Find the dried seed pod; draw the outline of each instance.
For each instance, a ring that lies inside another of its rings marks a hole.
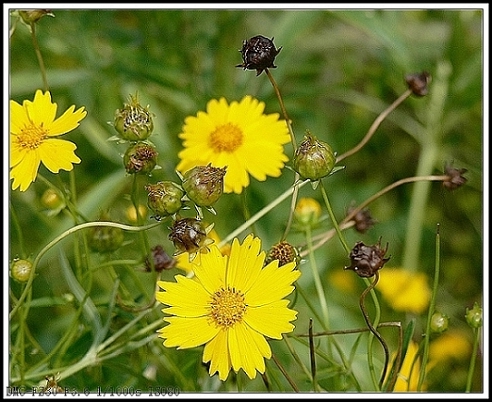
[[[428,91],[428,85],[431,81],[431,77],[429,73],[425,71],[419,73],[410,74],[405,77],[405,80],[408,85],[409,89],[411,89],[413,93],[418,96],[423,96],[427,95]]]
[[[161,245],[157,245],[151,249],[152,253],[154,270],[158,272],[171,269],[175,266],[177,262],[175,258],[169,256]],[[145,262],[146,272],[152,272],[152,266],[150,261],[148,257],[146,257]]]
[[[197,253],[202,248],[207,246],[214,241],[207,237],[208,233],[212,230],[214,224],[207,226],[201,221],[194,218],[182,218],[174,221],[173,225],[170,229],[169,239],[172,241],[176,249],[174,256],[178,255],[184,252],[187,252],[193,255]]]
[[[145,188],[148,192],[148,207],[155,213],[154,218],[158,220],[178,212],[183,206],[182,196],[184,196],[184,192],[179,185],[171,181],[162,181],[153,185],[149,184]]]
[[[468,180],[462,175],[468,171],[464,168],[460,169],[456,169],[448,165],[445,168],[445,173],[448,177],[448,179],[443,181],[443,185],[447,190],[451,191],[456,189],[464,185]]]
[[[381,239],[379,239],[378,244],[371,246],[367,246],[362,242],[357,242],[353,248],[349,256],[351,260],[351,265],[343,268],[355,271],[360,277],[364,277],[366,278],[371,277],[379,270],[383,267],[383,266],[391,257],[384,258],[388,248],[388,243],[385,249],[381,249],[380,245]]]
[[[138,142],[129,146],[124,155],[123,162],[127,173],[132,174],[143,174],[141,175],[149,174],[155,167],[157,163],[157,156],[158,154],[154,146],[145,142]]]
[[[130,95],[129,99],[129,103],[125,103],[123,109],[117,109],[114,118],[114,127],[123,139],[130,141],[141,141],[147,139],[152,133],[154,127],[153,122],[153,117],[149,110],[149,106],[145,107],[141,106],[136,95],[134,96]]]
[[[275,58],[282,48],[283,47],[276,49],[272,39],[269,39],[261,35],[257,35],[248,40],[244,40],[242,48],[240,51],[242,55],[243,63],[235,66],[238,67],[243,67],[244,70],[249,69],[256,69],[257,73],[257,77],[263,71],[268,68],[277,68],[274,64]]]
[[[298,262],[299,258],[299,254],[296,248],[292,245],[286,241],[281,241],[271,247],[267,254],[265,261],[265,265],[269,264],[272,260],[279,260],[279,267],[292,262]]]

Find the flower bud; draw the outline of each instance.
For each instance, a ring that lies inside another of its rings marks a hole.
[[[152,133],[154,127],[152,115],[148,110],[149,106],[144,108],[139,103],[136,95],[134,96],[130,95],[129,99],[129,103],[125,103],[123,109],[117,109],[115,113],[114,122],[114,127],[123,139],[130,141],[141,141],[147,139]]]
[[[175,183],[171,181],[162,181],[153,185],[151,184],[146,186],[145,188],[148,192],[148,207],[155,213],[154,218],[159,220],[163,217],[166,217],[179,211],[183,205],[182,197],[184,196],[184,191]]]
[[[355,227],[356,231],[360,233],[364,233],[373,226],[376,222],[372,217],[369,210],[367,208],[357,212],[352,220],[355,222]],[[350,207],[347,214],[349,214],[353,211],[354,207]]]
[[[277,68],[274,64],[275,57],[283,47],[276,49],[273,43],[273,37],[271,40],[258,34],[257,36],[253,37],[248,40],[244,40],[242,48],[240,51],[242,55],[243,63],[235,66],[238,67],[243,67],[244,70],[249,69],[251,70],[256,69],[257,73],[257,77],[264,70],[268,68]]]
[[[124,240],[124,231],[120,228],[109,226],[96,226],[90,228],[88,240],[89,245],[92,250],[96,252],[102,253],[111,252],[117,250],[122,244]],[[103,216],[100,220],[106,220]]]
[[[355,271],[360,277],[364,277],[366,278],[371,277],[379,270],[383,267],[383,266],[390,258],[383,258],[386,253],[388,248],[388,243],[385,249],[381,249],[380,244],[381,239],[379,239],[378,244],[371,246],[367,246],[362,242],[357,242],[349,256],[351,260],[351,265],[343,268]]]
[[[462,175],[468,171],[464,168],[460,169],[453,168],[448,165],[445,168],[445,173],[448,177],[448,179],[444,180],[443,185],[447,190],[451,191],[456,189],[464,185],[468,180]]]
[[[212,167],[211,164],[205,166],[197,166],[184,173],[182,185],[189,199],[193,201],[198,206],[208,207],[215,203],[219,199],[223,192],[224,184],[224,177],[226,173],[226,168],[220,168]]]
[[[416,96],[423,96],[427,95],[428,91],[427,87],[431,80],[431,77],[429,73],[425,71],[420,73],[410,74],[405,77],[405,80],[408,86]]]
[[[158,245],[151,249],[152,253],[154,270],[157,272],[160,272],[164,270],[168,270],[172,268],[176,265],[177,261],[166,253],[162,246]],[[152,272],[152,267],[148,257],[146,257],[145,262],[146,272]]]
[[[64,199],[60,192],[52,188],[47,188],[41,196],[40,201],[41,205],[46,209],[49,216],[55,215],[65,208],[66,204]]]
[[[475,302],[473,308],[471,309],[466,308],[466,313],[465,317],[468,324],[471,328],[478,328],[482,327],[483,323],[483,312],[481,307],[479,307],[478,303]]]
[[[312,198],[308,197],[304,197],[299,199],[294,211],[294,215],[297,221],[303,226],[308,226],[312,227],[316,225],[319,221],[321,213],[321,206],[318,201]]]
[[[154,146],[145,142],[137,142],[137,143],[130,145],[124,155],[123,161],[126,171],[130,174],[149,174],[155,167],[157,163],[157,156],[158,154]]]
[[[20,259],[16,258],[12,263],[10,267],[10,274],[12,278],[21,283],[27,282],[30,276],[32,269],[32,263],[29,261],[24,259]]]
[[[208,233],[212,230],[214,224],[207,226],[201,221],[194,218],[183,218],[174,221],[173,225],[170,229],[169,239],[172,241],[176,249],[174,256],[187,252],[192,256],[193,256],[202,248],[214,242],[212,239],[207,238]]]
[[[432,332],[440,334],[448,329],[449,320],[448,316],[444,314],[439,312],[435,312],[431,317],[430,328]]]
[[[316,139],[308,130],[304,138],[304,139],[296,150],[293,161],[294,170],[304,179],[309,179],[312,181],[316,181],[328,175],[334,168],[336,161],[335,155],[328,143]]]
[[[45,15],[54,17],[54,14],[48,9],[27,9],[25,10],[18,10],[18,12],[24,22],[29,25],[35,23],[41,19]]]
[[[278,267],[282,266],[291,262],[299,262],[299,254],[296,248],[286,241],[281,241],[271,247],[267,254],[265,261],[265,265],[266,265],[275,260],[279,260]]]

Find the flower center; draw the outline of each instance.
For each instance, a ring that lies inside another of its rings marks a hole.
[[[211,304],[211,316],[214,322],[225,329],[232,327],[237,322],[241,321],[247,306],[244,300],[244,295],[233,288],[222,289],[222,288],[213,294]]]
[[[232,153],[242,144],[243,140],[243,133],[241,129],[232,123],[228,123],[223,125],[219,126],[210,134],[209,143],[210,147],[217,153],[223,152],[227,152]]]
[[[41,126],[37,126],[33,125],[24,127],[21,131],[17,136],[17,141],[20,147],[25,148],[31,149],[35,149],[46,139],[47,135],[47,131],[43,128],[41,123]]]

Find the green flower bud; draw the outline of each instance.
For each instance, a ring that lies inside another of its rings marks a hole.
[[[197,166],[189,170],[184,174],[183,179],[182,186],[186,193],[189,199],[193,201],[197,206],[208,207],[215,203],[219,199],[223,192],[224,184],[223,180],[226,173],[226,168],[220,168],[212,167],[211,164],[205,166]]]
[[[174,221],[173,225],[170,229],[169,239],[172,241],[176,249],[174,256],[187,252],[194,256],[200,249],[207,246],[213,242],[213,240],[207,237],[208,233],[213,229],[213,224],[206,226],[204,222],[194,218],[183,218]]]
[[[114,127],[123,139],[130,141],[141,141],[147,139],[152,133],[154,127],[152,115],[148,110],[149,106],[144,108],[139,103],[136,95],[134,96],[130,95],[129,99],[129,103],[125,103],[123,109],[117,109],[115,113],[114,122]]]
[[[441,333],[447,330],[448,328],[449,320],[448,316],[444,314],[439,312],[435,312],[432,316],[431,319],[430,328],[432,332],[437,333]]]
[[[304,179],[309,179],[312,181],[316,181],[328,175],[334,168],[336,161],[335,155],[329,144],[316,138],[307,130],[304,139],[297,149],[293,159],[293,166],[296,172]]]
[[[55,215],[61,211],[66,206],[65,201],[62,195],[56,190],[52,188],[49,188],[45,190],[40,199],[41,205],[49,211],[49,215]]]
[[[318,201],[312,198],[308,197],[303,197],[299,199],[294,211],[294,216],[301,226],[315,226],[319,221],[321,213],[321,206]]]
[[[29,261],[24,259],[20,259],[16,258],[12,263],[10,269],[10,274],[12,278],[21,283],[27,282],[30,276],[32,269],[32,263]]]
[[[157,156],[158,154],[154,146],[145,142],[137,142],[137,143],[130,145],[124,155],[123,161],[126,171],[130,174],[149,174],[155,167],[157,163]]]
[[[179,211],[183,206],[182,196],[184,196],[184,192],[179,185],[170,181],[157,182],[155,185],[148,185],[144,188],[148,191],[148,207],[155,213],[154,218],[159,220],[163,217],[166,217]]]
[[[122,244],[124,240],[124,231],[120,228],[108,226],[98,226],[96,227],[91,227],[90,230],[88,240],[89,246],[93,251],[101,253],[111,252],[117,250]]]
[[[481,307],[479,307],[478,303],[475,302],[473,308],[471,309],[466,308],[466,313],[465,317],[467,322],[470,327],[475,328],[480,328],[483,324],[483,312]]]

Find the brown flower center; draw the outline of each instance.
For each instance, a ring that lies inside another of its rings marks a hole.
[[[226,329],[230,328],[236,323],[241,321],[247,307],[244,295],[240,292],[233,288],[222,289],[222,288],[213,294],[211,304],[211,316],[216,325],[220,326]]]
[[[217,153],[223,152],[227,152],[231,153],[241,146],[243,141],[243,133],[241,129],[235,125],[231,123],[226,123],[226,124],[219,126],[210,134],[209,143],[210,147]]]
[[[41,126],[32,125],[24,127],[21,131],[17,136],[17,141],[20,147],[27,148],[32,150],[37,148],[47,137],[47,131],[43,127],[41,123]]]

